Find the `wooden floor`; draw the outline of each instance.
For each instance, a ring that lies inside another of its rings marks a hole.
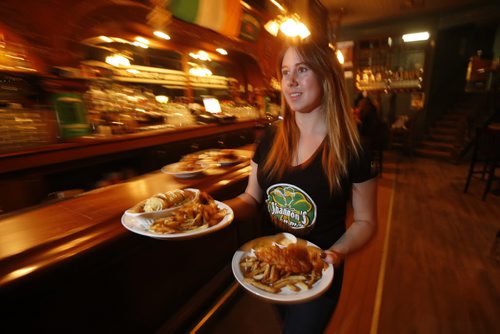
[[[327,333],[368,333],[377,327],[378,313],[380,304],[384,270],[382,269],[386,260],[389,233],[391,226],[391,216],[394,197],[397,172],[397,156],[391,151],[390,154],[385,154],[382,172],[379,176],[377,189],[378,227],[374,236],[369,243],[355,253],[350,254],[346,259],[345,266],[344,281],[340,298],[337,308],[326,330]],[[349,214],[348,225],[352,218]]]
[[[372,332],[385,333],[500,333],[500,257],[498,245],[494,248],[497,232],[500,228],[500,197],[489,194],[485,202],[481,200],[484,181],[474,178],[467,194],[463,190],[468,164],[456,165],[428,159],[400,156],[397,164],[395,190],[389,234],[384,277],[377,328],[372,328]]]
[[[338,334],[446,333],[500,333],[500,246],[493,247],[500,224],[500,196],[488,195],[486,202],[481,200],[484,181],[474,178],[467,194],[462,193],[468,166],[451,164],[446,162],[402,155],[396,152],[390,151],[385,154],[384,170],[379,180],[378,194],[379,198],[378,207],[379,228],[376,235],[366,247],[348,257],[341,299],[326,332]],[[212,327],[200,332],[207,333],[224,333],[236,330],[242,333],[274,333],[279,332],[272,306],[243,294]]]

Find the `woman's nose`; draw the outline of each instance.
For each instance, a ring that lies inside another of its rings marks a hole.
[[[292,75],[291,73],[289,77],[288,84],[290,86],[295,86],[297,85],[297,81],[294,73],[292,73]]]

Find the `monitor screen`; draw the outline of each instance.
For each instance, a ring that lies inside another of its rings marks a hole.
[[[206,111],[212,113],[219,113],[222,111],[221,108],[219,101],[219,100],[214,97],[210,97],[206,96],[201,98],[203,98],[203,100],[204,106]]]

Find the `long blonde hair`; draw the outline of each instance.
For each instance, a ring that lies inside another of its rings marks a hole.
[[[351,111],[343,74],[343,70],[332,50],[327,46],[320,46],[313,41],[308,42],[300,42],[289,46],[295,49],[303,61],[316,75],[322,87],[323,94],[321,103],[323,107],[327,129],[327,133],[322,158],[322,165],[329,184],[330,192],[333,193],[341,190],[341,179],[348,174],[348,166],[351,159],[359,157],[360,151],[360,141],[356,125]],[[263,165],[263,170],[273,177],[281,177],[284,173],[290,167],[298,145],[300,133],[296,123],[294,113],[287,104],[282,93],[281,100],[281,106],[283,114],[283,120],[278,126],[275,138],[267,158]],[[284,53],[283,51],[279,64],[278,75],[281,79],[281,69]]]

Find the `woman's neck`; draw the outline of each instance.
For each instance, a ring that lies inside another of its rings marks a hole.
[[[308,113],[295,113],[296,123],[300,131],[301,136],[320,136],[324,137],[327,132],[326,121],[323,113],[320,107],[317,109]]]
[[[317,109],[309,113],[296,113],[296,122],[300,132],[300,136],[294,151],[294,156],[292,162],[292,166],[298,166],[310,160],[323,142],[327,132],[327,128],[324,116],[321,110]]]

